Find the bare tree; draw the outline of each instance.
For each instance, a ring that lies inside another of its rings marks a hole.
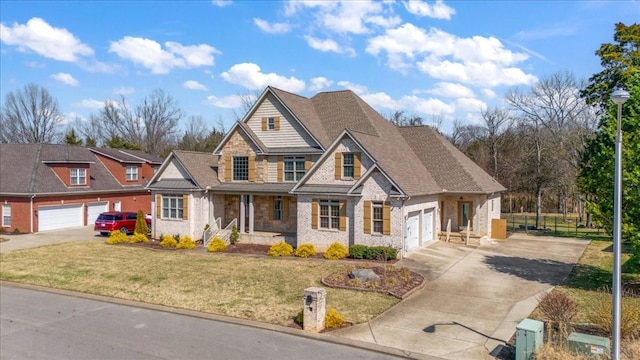
[[[247,90],[245,93],[237,95],[240,97],[241,105],[239,109],[234,109],[233,111],[236,122],[237,121],[241,120],[251,109],[255,103],[262,93],[262,92],[257,90],[252,92]]]
[[[481,110],[481,115],[484,122],[485,142],[487,145],[492,161],[492,167],[490,173],[494,178],[498,179],[499,169],[499,165],[498,163],[501,146],[504,140],[503,134],[511,125],[512,120],[509,112],[505,109],[495,107]]]
[[[50,94],[48,90],[34,83],[29,83],[21,90],[7,93],[4,105],[0,114],[0,127],[3,129],[0,132],[0,141],[6,143],[10,142],[15,143],[52,143],[59,139],[60,134],[59,126],[63,119],[57,100]]]
[[[212,152],[221,141],[225,133],[223,124],[221,120],[210,129],[205,123],[202,116],[190,116],[187,127],[180,141],[177,145],[177,149],[204,152]]]
[[[397,126],[418,126],[423,125],[423,118],[417,115],[413,114],[409,116],[405,115],[405,111],[395,111],[387,116],[387,120],[393,124]]]
[[[166,93],[161,89],[157,89],[152,92],[150,96],[144,98],[143,102],[136,107],[135,117],[135,121],[130,121],[130,133],[133,138],[128,141],[137,140],[135,137],[139,137],[144,150],[150,153],[159,155],[166,154],[169,148],[175,144],[175,136],[177,133],[177,125],[184,114],[177,101],[170,95]]]

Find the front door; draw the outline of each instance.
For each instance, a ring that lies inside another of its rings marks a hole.
[[[458,218],[459,222],[458,226],[461,231],[466,230],[468,225],[473,229],[473,202],[463,201],[465,202],[459,202],[459,216]]]

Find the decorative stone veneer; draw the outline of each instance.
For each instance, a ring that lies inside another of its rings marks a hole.
[[[278,220],[273,220],[270,216],[272,213],[271,205],[272,207],[271,196],[254,196],[254,231],[265,231],[287,233],[296,233],[296,221],[297,203],[295,197],[287,197],[289,200],[288,219]]]
[[[310,179],[305,183],[310,184],[346,185],[353,185],[358,180],[352,179],[335,179],[335,153],[350,152],[361,152],[361,174],[364,175],[367,170],[371,167],[373,163],[355,142],[348,138],[344,138],[336,147],[330,155],[324,158],[323,162],[318,166]]]
[[[267,169],[267,158],[263,155],[256,156],[258,150],[250,139],[240,130],[236,130],[231,136],[220,151],[220,156],[218,162],[218,180],[221,182],[225,182],[226,166],[232,166],[232,164],[226,164],[226,156],[255,156],[255,183],[261,183],[266,182],[268,176]]]

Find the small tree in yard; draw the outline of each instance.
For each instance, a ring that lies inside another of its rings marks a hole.
[[[233,225],[231,232],[230,239],[230,243],[232,246],[236,244],[237,243],[239,238],[239,234],[238,230],[237,225]]]
[[[143,211],[139,210],[137,214],[135,229],[134,233],[138,234],[142,234],[146,236],[149,230],[145,219],[145,215]]]

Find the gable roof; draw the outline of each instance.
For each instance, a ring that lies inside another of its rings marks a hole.
[[[87,148],[92,152],[105,156],[122,163],[149,163],[158,165],[162,163],[162,159],[154,155],[146,153],[142,151],[136,150],[121,149],[105,148],[101,148],[91,147]]]
[[[219,185],[217,170],[218,156],[208,152],[201,152],[181,150],[173,150],[170,155],[166,158],[163,164],[150,181],[146,188],[153,189],[195,190],[198,189],[202,190]],[[176,159],[180,166],[189,174],[190,178],[186,179],[167,179],[169,178],[160,179],[162,174],[173,159]]]
[[[245,123],[241,121],[237,121],[225,135],[216,148],[214,149],[213,154],[219,154],[220,151],[229,140],[236,129],[245,133],[245,134],[252,142],[258,149],[260,153],[266,153],[267,148],[262,142],[252,129]]]
[[[424,167],[428,169],[444,192],[477,193],[489,193],[506,191],[506,188],[499,183],[479,166],[442,136],[433,129],[427,126],[411,126],[397,128],[420,159]]]
[[[99,161],[94,153],[85,147],[62,144],[0,144],[0,194],[6,194],[25,195],[55,193],[72,193],[106,191],[113,191],[143,189],[143,185],[121,185],[103,164]],[[88,186],[72,187],[67,187],[50,166],[52,164],[88,164],[90,180]]]

